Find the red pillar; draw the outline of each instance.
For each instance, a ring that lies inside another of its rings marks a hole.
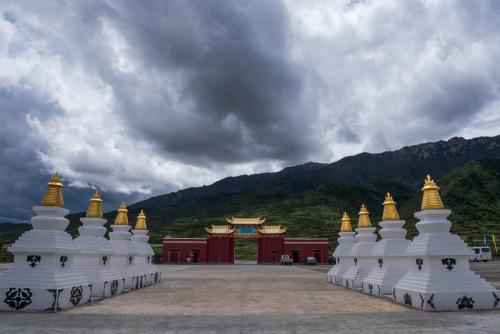
[[[274,235],[259,235],[258,248],[258,263],[273,263],[273,252],[275,255],[274,262],[278,263],[282,254],[284,254],[284,239],[282,234],[276,234]]]
[[[234,238],[229,235],[224,235],[218,236],[210,235],[207,241],[207,262],[212,263],[234,263]]]

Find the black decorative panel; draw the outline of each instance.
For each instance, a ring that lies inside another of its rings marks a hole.
[[[66,263],[68,259],[67,256],[61,256],[60,259],[61,267],[63,267],[64,268]]]
[[[29,266],[33,268],[39,264],[41,260],[41,256],[37,255],[28,255],[27,257],[27,261],[29,265]]]
[[[77,287],[73,287],[70,294],[70,301],[73,305],[77,306],[75,305],[79,304],[82,299],[83,295],[83,287],[81,286],[75,286]]]
[[[113,280],[110,287],[110,291],[111,295],[115,295],[118,291],[119,284],[118,280]]]
[[[458,307],[459,310],[466,309],[473,309],[474,305],[474,302],[472,298],[464,295],[463,297],[458,298],[456,303]]]
[[[407,305],[412,306],[412,299],[411,294],[410,296],[407,292],[404,296],[404,304]]]
[[[443,258],[442,261],[442,263],[446,268],[447,269],[451,271],[455,266],[456,264],[456,259],[452,258]]]
[[[60,294],[64,289],[48,289],[46,290],[50,293],[52,293],[53,299],[51,307],[48,308],[44,311],[51,311],[56,312],[61,310],[59,307],[58,302]]]
[[[421,258],[417,258],[416,261],[417,266],[419,270],[422,270],[423,264],[423,260]]]
[[[27,288],[22,289],[20,288],[10,288],[6,293],[6,297],[3,301],[10,307],[17,310],[22,309],[32,303],[32,294],[31,289]]]

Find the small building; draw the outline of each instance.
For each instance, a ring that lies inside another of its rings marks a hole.
[[[318,263],[324,264],[328,263],[328,239],[290,238],[284,238],[286,229],[279,226],[265,226],[265,219],[257,218],[234,218],[228,219],[228,225],[215,225],[210,228],[206,228],[207,238],[174,238],[167,236],[163,239],[163,263],[171,264],[192,263],[234,263],[235,255],[235,238],[257,238],[257,263],[262,264],[279,263],[281,255],[289,255],[295,263],[302,263],[309,256],[315,257]]]

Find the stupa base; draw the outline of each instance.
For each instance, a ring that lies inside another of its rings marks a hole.
[[[393,297],[395,302],[416,308],[428,311],[455,311],[468,310],[491,309],[496,309],[500,308],[500,291],[467,291],[445,292],[421,292],[398,288],[394,288],[393,293]]]
[[[7,288],[0,287],[0,295],[4,301],[0,304],[0,311],[11,311],[34,312],[42,311],[51,312],[55,312],[71,308],[77,306],[85,304],[91,301],[92,284],[80,285],[61,288],[48,289],[19,286]]]
[[[368,294],[378,296],[391,294],[395,285],[409,270],[403,267],[399,267],[393,268],[385,266],[384,268],[377,268],[371,271],[369,275],[363,280],[362,285],[362,292]]]
[[[365,267],[358,264],[357,266],[352,266],[346,270],[345,274],[342,276],[341,285],[347,288],[354,289],[361,289],[363,281],[367,276],[370,272],[373,267]]]

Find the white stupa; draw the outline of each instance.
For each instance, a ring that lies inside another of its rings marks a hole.
[[[375,261],[375,266],[363,281],[362,287],[362,291],[374,295],[384,295],[391,294],[394,286],[408,271],[410,267],[410,262],[406,252],[411,241],[405,239],[406,231],[403,227],[405,221],[400,219],[396,207],[396,203],[388,192],[384,202],[384,208],[382,220],[379,225],[383,228],[379,231],[382,239],[377,242],[372,251],[373,261]]]
[[[149,239],[146,221],[146,216],[142,209],[137,218],[135,228],[132,230],[133,234],[131,241],[133,242],[134,246],[138,253],[135,257],[135,265],[143,271],[146,275],[144,285],[148,285],[158,283],[161,279],[161,271],[152,263],[154,252],[151,246],[148,242]]]
[[[445,209],[439,195],[437,185],[428,175],[423,188],[422,211],[416,212],[414,216],[420,220],[416,225],[419,234],[411,243],[407,250],[407,254],[413,258],[413,264],[408,273],[394,286],[393,295],[395,301],[412,307],[433,311],[450,310],[462,310],[491,309],[500,308],[500,292],[478,275],[469,269],[469,260],[470,250],[464,242],[456,235],[450,233],[451,222],[447,220],[452,210]]]
[[[375,266],[371,252],[376,243],[375,229],[371,224],[368,211],[363,203],[359,213],[358,227],[356,230],[357,235],[355,237],[356,242],[352,247],[349,253],[349,257],[353,259],[350,266],[342,276],[341,284],[345,287],[355,289],[361,288],[363,280]]]
[[[138,253],[130,239],[131,239],[130,227],[128,224],[128,211],[124,203],[121,203],[113,226],[111,226],[114,231],[109,233],[110,242],[112,249],[115,253],[110,258],[112,268],[120,272],[125,281],[125,289],[128,290],[135,289],[141,287],[140,281],[144,282],[146,274],[134,265],[134,258]]]
[[[339,234],[338,245],[333,253],[336,263],[328,273],[327,276],[327,280],[332,283],[340,283],[343,275],[347,269],[351,266],[352,262],[352,257],[349,257],[349,253],[351,249],[355,242],[355,237],[354,239],[355,232],[352,232],[351,221],[347,213],[345,211],[341,220],[341,226]]]
[[[83,225],[79,227],[79,237],[74,240],[80,250],[80,254],[75,256],[74,260],[74,264],[78,269],[92,284],[92,297],[95,298],[109,297],[123,292],[124,288],[124,279],[121,273],[110,266],[110,256],[115,254],[108,240],[104,238],[107,229],[103,226],[107,219],[103,219],[102,202],[99,192],[96,192],[90,200],[90,204],[85,217],[80,219]]]
[[[14,262],[12,267],[2,275],[0,282],[0,293],[1,297],[0,310],[21,311],[58,311],[90,302],[92,286],[88,280],[74,268],[73,257],[80,252],[71,236],[64,231],[70,222],[64,217],[70,212],[64,207],[63,194],[63,185],[59,174],[55,172],[48,184],[48,188],[40,206],[34,206],[33,210],[37,215],[30,219],[33,229],[26,232],[8,249],[14,256]]]

